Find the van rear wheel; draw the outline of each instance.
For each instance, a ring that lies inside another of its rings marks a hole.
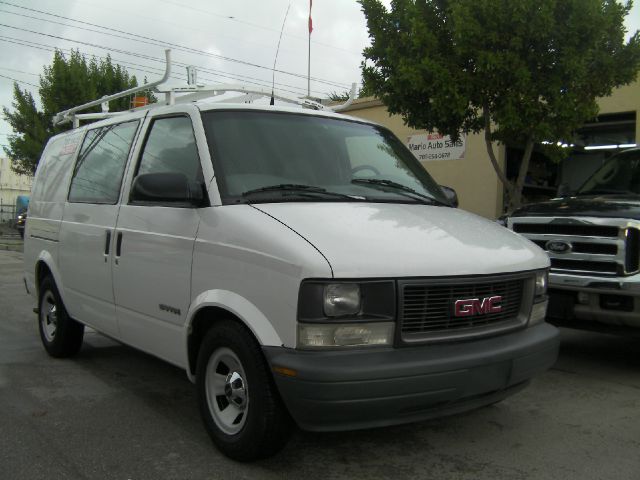
[[[38,309],[40,337],[44,347],[48,354],[57,358],[65,358],[73,356],[80,350],[83,340],[84,326],[69,317],[55,284],[51,276],[47,276],[41,283],[39,290],[39,300]]]
[[[275,455],[286,443],[290,434],[291,420],[279,396],[267,363],[257,342],[244,327],[233,321],[224,321],[211,328],[204,338],[198,356],[196,375],[197,394],[201,413],[205,426],[211,438],[220,451],[231,458],[240,461],[250,461]]]

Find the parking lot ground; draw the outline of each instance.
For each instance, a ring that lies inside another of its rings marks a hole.
[[[315,434],[296,431],[284,452],[271,459],[247,465],[227,460],[213,447],[200,421],[193,386],[180,369],[91,332],[86,334],[82,352],[72,360],[49,359],[40,345],[32,301],[25,293],[22,277],[22,253],[0,250],[0,479],[30,479],[327,479],[577,479],[640,480],[640,340],[563,329],[560,359],[554,368],[534,380],[527,389],[501,403],[468,413],[413,425],[347,433]]]

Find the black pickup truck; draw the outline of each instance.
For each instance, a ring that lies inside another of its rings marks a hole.
[[[542,203],[529,204],[514,212],[507,220],[508,227],[528,238],[546,251],[550,257],[549,297],[548,320],[556,324],[576,328],[640,334],[640,148],[634,148],[612,156],[574,193]]]

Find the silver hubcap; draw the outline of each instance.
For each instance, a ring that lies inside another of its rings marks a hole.
[[[237,355],[230,349],[222,347],[214,351],[210,358],[207,366],[205,382],[208,406],[216,425],[225,433],[231,435],[238,433],[243,427],[246,421],[249,400],[244,370]]]
[[[44,295],[40,310],[40,320],[45,338],[48,342],[52,342],[54,340],[56,333],[58,320],[56,303],[54,295],[51,291],[46,291]]]

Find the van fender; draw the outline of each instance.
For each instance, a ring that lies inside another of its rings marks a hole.
[[[51,253],[43,249],[39,254],[35,263],[35,267],[41,262],[45,263],[49,269],[52,275],[57,288],[60,295],[64,304],[66,305],[65,298],[65,291],[61,276]],[[38,297],[39,293],[38,291],[39,287],[37,276],[37,267],[33,271],[35,283],[36,301],[38,301]]]
[[[184,327],[185,365],[189,365],[188,352],[188,338],[191,331],[192,323],[196,315],[202,308],[209,307],[217,307],[228,311],[240,319],[251,331],[261,346],[281,346],[283,342],[267,318],[255,305],[245,298],[233,292],[225,290],[211,290],[200,293],[191,304],[187,313],[187,320]]]

